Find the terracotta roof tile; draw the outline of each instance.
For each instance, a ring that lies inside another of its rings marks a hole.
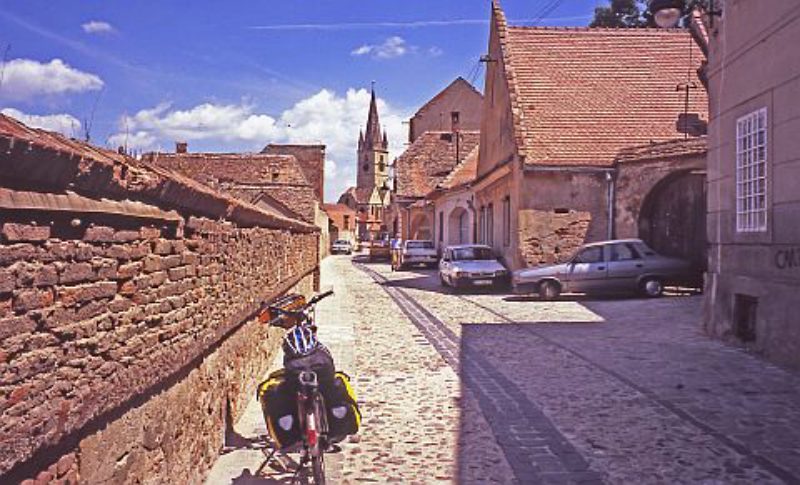
[[[291,155],[278,155],[258,153],[149,153],[144,155],[144,159],[156,165],[179,172],[194,179],[214,186],[220,183],[310,186],[302,170],[295,157]]]
[[[623,163],[664,158],[671,158],[685,156],[704,156],[707,152],[707,141],[706,137],[698,137],[700,138],[679,139],[627,148],[622,150],[617,155],[616,162]]]
[[[509,63],[507,75],[511,93],[517,144],[527,163],[557,165],[610,165],[619,151],[626,146],[673,139],[681,136],[677,122],[684,109],[684,92],[675,89],[679,84],[687,82],[687,77],[698,86],[690,92],[689,113],[695,113],[707,121],[707,96],[695,72],[703,60],[703,54],[686,31],[679,29],[621,29],[508,27],[502,42],[504,58]]]
[[[456,147],[455,138],[451,132],[430,131],[422,134],[408,147],[404,153],[395,160],[395,173],[397,194],[406,197],[423,197],[432,191],[440,182],[446,178],[457,164],[469,155],[479,142],[479,131],[461,131],[458,147],[458,160],[456,160]]]
[[[479,147],[477,144],[466,158],[459,163],[450,173],[447,177],[438,184],[437,189],[449,190],[461,187],[474,181],[477,176],[477,169],[478,161]]]

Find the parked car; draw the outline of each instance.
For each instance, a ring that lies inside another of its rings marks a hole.
[[[694,275],[690,263],[681,259],[666,257],[658,254],[639,239],[627,239],[600,242],[584,245],[565,263],[518,270],[512,274],[513,292],[521,294],[538,293],[542,298],[553,299],[563,292],[599,293],[604,292],[639,292],[649,297],[661,296],[665,286],[693,281]]]
[[[370,242],[369,245],[369,260],[376,260],[389,259],[390,255],[390,248],[388,240],[378,239]]]
[[[490,247],[482,245],[458,245],[445,248],[439,266],[439,277],[442,285],[455,288],[472,287],[503,287],[508,285],[509,277],[509,272],[496,256]]]
[[[346,254],[348,255],[352,253],[353,249],[351,242],[347,240],[340,239],[333,242],[331,248],[331,254]]]
[[[408,240],[402,242],[400,250],[398,265],[398,269],[402,269],[409,266],[419,264],[430,266],[436,266],[438,262],[438,254],[433,241],[427,240]]]

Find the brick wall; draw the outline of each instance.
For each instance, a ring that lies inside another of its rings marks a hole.
[[[15,124],[0,116],[0,275],[0,483],[16,483],[27,479],[42,483],[201,483],[223,442],[225,425],[238,418],[277,349],[281,331],[269,330],[253,319],[259,304],[290,290],[309,292],[318,285],[318,231],[311,225],[273,215],[171,173],[108,152]]]

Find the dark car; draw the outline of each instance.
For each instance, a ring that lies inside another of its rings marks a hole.
[[[565,263],[518,270],[513,273],[512,280],[514,292],[521,294],[538,293],[542,298],[551,299],[556,297],[562,292],[598,293],[605,292],[638,292],[650,297],[659,297],[667,285],[687,284],[696,278],[688,261],[659,255],[639,239],[626,239],[600,242],[582,246],[570,260]]]

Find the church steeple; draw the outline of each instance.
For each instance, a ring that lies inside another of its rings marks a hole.
[[[378,148],[382,147],[382,135],[380,125],[378,112],[375,92],[374,87],[371,91],[371,98],[365,135],[364,140],[368,148]]]
[[[358,165],[357,180],[357,188],[361,189],[363,193],[370,193],[380,188],[388,179],[388,141],[387,134],[381,128],[378,112],[376,94],[373,86],[371,90],[371,96],[366,127],[365,131],[359,133],[357,156]]]

